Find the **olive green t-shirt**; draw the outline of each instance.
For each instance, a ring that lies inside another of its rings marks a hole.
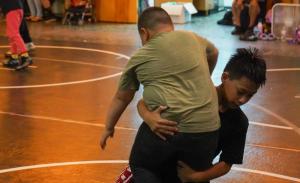
[[[207,132],[217,130],[220,126],[218,110],[218,102],[216,90],[211,80],[206,54],[215,48],[213,44],[191,32],[181,31],[172,31],[159,34],[152,38],[141,48],[135,53],[129,61],[122,75],[119,85],[119,90],[138,90],[140,83],[144,86],[143,97],[145,103],[151,111],[161,105],[170,107],[166,111],[162,113],[162,117],[171,120],[178,122],[178,128],[180,132],[190,133]]]

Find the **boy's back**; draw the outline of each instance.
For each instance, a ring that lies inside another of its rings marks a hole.
[[[138,81],[144,85],[144,90],[143,97],[146,104],[151,110],[161,105],[170,107],[163,115],[164,118],[179,122],[179,132],[194,133],[213,131],[219,128],[219,123],[217,97],[215,89],[211,80],[206,55],[206,50],[215,48],[207,41],[190,32],[178,31],[163,33],[159,34],[153,38],[131,58],[124,73],[131,75],[136,73]],[[128,83],[137,81],[129,81],[125,74],[120,83],[120,88],[126,88]]]

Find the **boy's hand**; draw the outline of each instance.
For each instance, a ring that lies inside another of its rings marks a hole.
[[[154,133],[160,137],[161,139],[166,140],[165,134],[166,135],[174,135],[174,133],[178,131],[177,126],[177,122],[171,121],[161,118],[161,113],[168,108],[165,106],[160,106],[155,110],[149,113],[151,114],[147,116],[146,122]]]
[[[199,176],[201,176],[201,172],[197,172],[188,166],[188,165],[181,161],[178,161],[177,163],[178,167],[177,165],[177,170],[178,176],[183,183],[188,182],[201,182],[198,180],[202,177]],[[196,176],[198,177],[195,177]]]
[[[113,138],[114,133],[114,129],[105,129],[100,139],[100,143],[101,149],[102,149],[104,150],[106,146],[106,142],[109,137]]]

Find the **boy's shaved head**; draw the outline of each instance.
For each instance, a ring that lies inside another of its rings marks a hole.
[[[162,24],[167,25],[173,26],[172,20],[171,19],[168,13],[163,9],[159,7],[151,7],[144,10],[139,17],[138,22],[138,29],[140,32],[142,28],[151,29],[149,30],[154,30],[157,26]]]

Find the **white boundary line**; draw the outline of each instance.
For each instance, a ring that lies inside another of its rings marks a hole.
[[[96,164],[128,164],[128,160],[95,160],[93,161],[87,161],[69,162],[53,163],[47,164],[43,164],[27,166],[18,167],[14,168],[4,169],[0,170],[0,174],[6,173],[20,171],[25,170],[38,169],[43,168],[56,167],[61,166],[78,165]]]
[[[11,112],[1,111],[0,109],[0,114],[4,114],[6,115],[23,117],[35,119],[40,119],[45,120],[56,121],[65,123],[69,123],[82,125],[93,126],[104,127],[104,125],[102,124],[98,124],[90,123],[82,121],[79,121],[67,119],[62,119],[53,117],[45,116],[32,115],[13,113],[15,112]],[[258,122],[250,121],[249,123],[252,125],[264,126],[265,127],[275,128],[289,130],[293,130],[293,128],[284,126],[266,124]],[[117,127],[120,129],[135,131],[137,131],[137,129],[131,128],[121,127]]]
[[[106,126],[103,124],[99,124],[91,123],[83,121],[79,121],[67,119],[62,119],[51,117],[44,116],[32,115],[19,114],[11,112],[5,112],[0,110],[0,114],[22,117],[36,119],[54,121],[63,123],[67,123],[80,125],[93,126],[101,128],[103,128]],[[283,150],[298,152],[300,152],[300,150],[288,148],[284,148],[269,146],[260,145],[256,144],[248,144],[246,145],[252,146],[268,148]],[[293,130],[292,128],[283,126],[275,125],[266,125],[262,123],[254,122],[250,122],[250,124],[251,124],[268,127],[272,128],[276,128],[289,130]],[[116,126],[115,128],[118,130],[125,130],[137,132],[137,129],[133,128],[123,127]]]
[[[0,114],[3,114],[12,116],[16,116],[28,118],[37,119],[53,121],[65,123],[68,123],[81,125],[92,126],[100,127],[102,128],[106,126],[103,124],[87,123],[89,122],[80,121],[65,119],[61,119],[52,117],[42,116],[33,115],[19,114],[11,112],[7,112],[3,111],[0,110]],[[118,127],[117,125],[116,129],[122,130],[137,131],[137,129],[124,127]]]
[[[98,81],[107,79],[112,78],[118,76],[119,76],[123,73],[119,72],[121,73],[118,73],[102,77],[98,77],[98,78],[84,80],[78,81],[69,82],[57,83],[49,84],[33,85],[16,86],[4,86],[0,87],[0,89],[15,89],[32,88],[38,88],[47,87],[64,86],[69,85],[80,84],[85,83]]]
[[[274,72],[287,71],[300,71],[300,68],[281,68],[279,69],[267,69],[267,72]]]
[[[107,79],[119,76],[123,73],[121,72],[118,73],[102,77],[98,77],[98,78],[84,80],[78,81],[66,82],[49,84],[33,85],[14,86],[1,86],[0,89],[15,89],[32,88],[51,87],[62,86],[69,85],[80,84],[85,83],[98,81]],[[40,45],[35,47],[39,48],[43,48],[58,49],[75,50],[88,51],[93,52],[104,53],[113,55],[124,58],[128,60],[129,58],[129,57],[123,54],[118,53],[110,51],[96,49],[77,47],[56,46]],[[1,46],[0,44],[0,48],[7,48],[10,46]]]
[[[247,143],[246,145],[248,146],[255,147],[265,148],[272,149],[280,150],[289,151],[293,152],[300,153],[300,149],[286,148],[271,146],[256,144]]]
[[[276,118],[281,122],[286,125],[290,127],[299,135],[300,135],[300,131],[299,127],[298,127],[293,123],[277,114],[259,105],[251,103],[246,104],[249,105],[258,109]]]
[[[34,115],[20,114],[12,112],[1,111],[0,109],[0,114],[4,114],[6,115],[23,117],[35,119],[40,119],[45,120],[56,121],[65,123],[69,123],[83,125],[91,126],[104,127],[104,125],[102,124],[88,123],[88,122],[72,120],[68,119],[62,119],[53,117],[45,116]],[[267,124],[258,122],[250,121],[249,123],[252,125],[262,126],[266,127],[282,129],[289,130],[293,130],[293,128],[291,127],[276,125]],[[116,128],[121,129],[133,131],[137,131],[137,129],[131,128],[122,127],[118,127]]]
[[[255,174],[259,174],[267,176],[274,177],[287,180],[298,182],[300,182],[300,179],[298,178],[288,176],[280,174],[278,174],[270,172],[263,171],[250,169],[237,167],[233,166],[232,169],[233,170],[243,172],[251,173]]]
[[[5,169],[0,170],[0,174],[19,171],[36,169],[45,168],[56,167],[63,166],[78,165],[97,164],[128,164],[128,160],[96,160],[92,161],[85,161],[71,162],[51,163],[47,164],[43,164],[27,166],[18,167]],[[232,170],[249,173],[259,174],[282,179],[287,180],[298,182],[300,182],[300,179],[298,178],[288,176],[274,173],[270,172],[263,171],[250,169],[237,167],[233,166],[235,167],[232,167]]]
[[[291,127],[286,126],[276,125],[268,124],[259,122],[249,121],[249,124],[254,125],[268,127],[282,129],[289,130],[293,130],[293,128]]]
[[[1,67],[0,65],[0,70],[6,70],[11,71],[15,71],[15,69],[11,68]],[[35,69],[39,68],[36,66],[27,66],[30,68]]]
[[[128,59],[129,59],[129,57],[123,54],[118,53],[110,51],[97,49],[89,48],[78,47],[64,46],[59,46],[43,45],[36,45],[36,48],[46,48],[59,49],[76,50],[81,50],[95,52],[107,53],[108,54],[114,55]],[[0,48],[9,48],[9,46],[1,45],[0,44]]]
[[[55,62],[61,62],[75,64],[86,65],[100,67],[104,67],[113,69],[122,70],[124,69],[121,67],[116,67],[107,65],[99,64],[88,63],[80,61],[69,60],[55,59],[48,58],[36,57],[31,57],[39,60],[43,60]]]

